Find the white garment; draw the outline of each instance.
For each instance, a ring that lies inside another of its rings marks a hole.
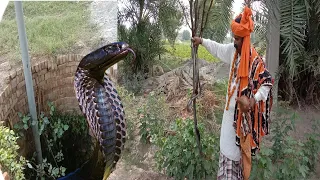
[[[236,140],[236,136],[235,131],[233,126],[234,118],[234,112],[236,103],[235,98],[236,100],[236,91],[234,91],[230,100],[229,110],[224,109],[223,120],[222,120],[220,140],[220,149],[221,153],[231,160],[236,161],[240,161],[240,151],[239,147],[235,144]],[[232,63],[235,51],[234,45],[233,43],[227,44],[221,44],[211,40],[207,39],[203,39],[202,45],[214,56],[218,58],[225,63],[230,64]],[[261,86],[255,95],[256,102],[261,100],[266,101],[270,88],[269,86]],[[231,87],[235,86],[234,80],[231,84]],[[236,86],[236,90],[239,86],[239,82]],[[231,67],[230,65],[229,73],[230,75]],[[226,103],[228,97],[226,95]]]
[[[0,168],[0,180],[4,180],[4,177]]]
[[[1,0],[0,3],[0,23],[2,19],[4,14],[9,2],[9,0]]]

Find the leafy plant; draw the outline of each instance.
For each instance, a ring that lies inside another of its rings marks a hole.
[[[44,146],[43,151],[44,158],[42,163],[38,164],[34,163],[34,157],[27,161],[28,168],[32,169],[37,174],[27,174],[32,177],[34,176],[41,177],[47,176],[45,177],[49,178],[57,178],[65,175],[66,168],[61,165],[64,159],[64,155],[62,151],[63,147],[62,141],[64,133],[69,129],[69,125],[65,123],[71,123],[70,121],[66,121],[65,117],[62,121],[61,117],[56,115],[55,108],[51,102],[48,102],[49,110],[49,117],[46,116],[44,112],[42,112],[38,115],[39,119],[38,123],[39,133],[42,139],[43,145]],[[21,121],[17,123],[14,127],[19,133],[22,136],[29,128],[31,124],[30,115],[23,115],[20,113],[18,113]],[[84,122],[86,121],[82,119]]]
[[[273,121],[272,140],[273,144],[269,147],[263,145],[262,149],[253,160],[253,168],[251,176],[251,179],[290,179],[294,180],[305,179],[314,171],[314,166],[317,159],[317,155],[319,151],[320,142],[316,139],[320,138],[319,133],[312,133],[308,135],[308,139],[303,142],[298,141],[293,138],[288,134],[294,130],[295,122],[298,118],[295,113],[287,110],[279,109],[277,111],[277,118]]]
[[[140,99],[135,96],[134,93],[131,92],[124,87],[122,86],[117,86],[117,90],[120,97],[122,97],[122,102],[124,107],[130,107],[139,106]],[[126,116],[127,122],[126,120],[127,126],[127,138],[131,140],[132,139],[134,139],[134,131],[136,128],[137,127],[135,121],[136,123],[139,116],[135,108],[125,108]]]
[[[125,73],[126,71],[124,69],[126,69],[126,67],[125,66],[121,67],[120,65],[120,69],[123,69],[122,75],[120,75],[124,87],[131,92],[133,92],[135,94],[139,94],[141,91],[143,84],[144,77],[142,73],[140,72],[134,73],[136,74]]]
[[[138,109],[138,113],[140,117],[139,121],[140,123],[139,129],[139,133],[141,137],[141,141],[145,143],[158,140],[158,136],[159,137],[163,136],[165,124],[169,121],[167,120],[168,116],[168,108],[166,104],[165,103],[165,98],[161,96],[159,97],[152,92],[148,95],[146,104],[142,106],[142,107]]]
[[[0,126],[0,155],[1,153],[0,160],[1,170],[4,172],[8,172],[11,178],[13,179],[17,179],[21,180],[26,178],[23,171],[25,168],[26,161],[24,157],[20,156],[19,157],[18,151],[20,147],[17,143],[18,136],[14,132],[14,131],[9,129],[9,128],[2,126]]]
[[[279,94],[282,99],[291,103],[298,103],[300,107],[300,101],[309,104],[314,104],[319,103],[319,83],[320,77],[318,71],[320,68],[320,45],[318,40],[320,37],[320,33],[319,28],[320,24],[319,20],[320,16],[320,3],[316,0],[281,0],[277,1],[273,0],[259,0],[263,10],[263,13],[259,14],[260,18],[256,18],[256,23],[259,26],[257,35],[261,37],[260,33],[265,34],[269,27],[273,26],[272,21],[267,21],[274,18],[274,22],[279,22],[280,28],[280,48],[279,67],[278,71],[279,75]],[[275,44],[269,44],[269,46],[273,46]]]
[[[124,61],[123,66],[124,69],[120,70],[124,73],[133,72],[134,74],[138,72],[143,73],[141,74],[149,73],[149,69],[154,65],[155,61],[155,57],[163,53],[164,53],[163,44],[161,40],[162,34],[162,30],[158,21],[158,2],[154,1],[149,2],[145,1],[129,0],[128,6],[119,12],[118,31],[118,38],[120,41],[124,41],[130,44],[130,45],[134,50],[136,54],[136,58],[134,62],[127,60]],[[131,27],[127,29],[123,23],[130,23]],[[152,16],[157,18],[152,21]]]
[[[216,177],[216,172],[218,168],[219,148],[219,138],[214,134],[204,132],[204,124],[200,123],[198,125],[201,135],[202,146],[202,150],[205,156],[200,156],[198,149],[194,132],[194,127],[193,120],[189,119],[183,120],[178,118],[171,126],[170,130],[175,133],[166,137],[162,137],[158,144],[159,149],[156,153],[156,159],[159,170],[164,170],[166,174],[175,178],[176,179],[206,179],[212,179]]]

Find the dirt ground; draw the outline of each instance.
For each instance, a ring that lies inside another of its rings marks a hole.
[[[313,131],[312,126],[313,128],[313,122],[314,120],[320,123],[320,109],[318,109],[315,107],[306,107],[302,110],[298,109],[296,110],[298,115],[300,116],[300,121],[297,121],[296,124],[296,130],[293,134],[293,137],[299,139],[303,140],[306,133],[309,133]],[[316,172],[311,178],[310,176],[310,180],[319,180],[320,178],[320,162],[319,160],[316,166]],[[316,131],[320,132],[320,128]],[[320,160],[320,153],[318,156]]]

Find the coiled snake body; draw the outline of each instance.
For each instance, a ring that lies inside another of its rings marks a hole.
[[[124,113],[123,105],[115,87],[105,71],[114,64],[126,57],[129,52],[135,53],[128,47],[128,44],[121,42],[112,43],[96,50],[85,56],[80,62],[75,74],[74,84],[77,98],[79,103],[79,107],[86,118],[88,123],[89,129],[97,141],[97,146],[103,157],[103,163],[105,166],[103,178],[104,180],[110,175],[119,159],[125,143],[126,132],[125,111]],[[94,177],[102,179],[101,174]]]

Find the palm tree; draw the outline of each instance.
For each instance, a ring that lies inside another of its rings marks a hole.
[[[288,100],[291,102],[297,102],[302,101],[314,104],[317,96],[320,91],[320,40],[319,42],[320,34],[319,28],[320,26],[320,2],[317,0],[279,0],[280,22],[280,48],[279,71],[280,75],[279,88],[279,94],[284,100]],[[277,7],[271,5],[270,7],[277,8]],[[269,2],[265,0],[265,3],[271,3]],[[316,100],[320,103],[318,99]]]

